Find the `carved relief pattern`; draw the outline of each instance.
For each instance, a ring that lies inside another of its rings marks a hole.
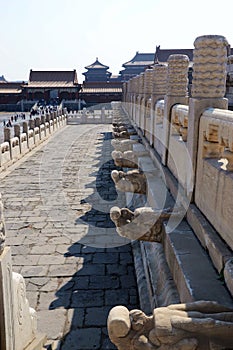
[[[188,120],[189,106],[183,105],[178,105],[180,104],[176,105],[172,108],[172,114],[171,118],[172,126],[172,131],[173,135],[180,135],[183,141],[185,142],[187,141],[188,125]]]
[[[204,118],[202,118],[203,132],[203,152],[202,154],[203,158],[216,158],[218,159],[223,158],[227,159],[226,170],[233,171],[233,124],[232,126],[233,112],[231,111],[226,111],[222,112],[221,110],[213,109],[208,109],[203,114]]]
[[[164,100],[159,100],[156,104],[155,108],[156,118],[156,124],[164,123],[163,122],[164,116]]]
[[[144,74],[144,93],[147,94],[151,95],[152,94],[153,86],[153,69],[147,69]]]
[[[153,78],[153,93],[157,94],[158,95],[165,95],[167,91],[167,66],[164,64],[155,64],[153,70],[154,71]]]
[[[137,77],[139,77],[139,81],[138,86],[139,92],[141,95],[144,91],[144,85],[145,73],[139,73],[141,74]]]
[[[225,94],[226,84],[227,53],[227,48],[229,45],[225,37],[216,35],[207,35],[196,38],[194,45],[193,69],[192,92],[192,97],[199,98],[223,98]]]
[[[188,88],[188,73],[189,59],[187,55],[173,54],[175,55],[170,55],[168,59],[168,65],[167,86],[167,95],[170,96],[183,96],[183,97],[187,96]]]

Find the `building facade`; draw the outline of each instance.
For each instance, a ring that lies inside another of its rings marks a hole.
[[[43,100],[47,103],[53,102],[55,99],[60,101],[65,100],[74,100],[79,98],[78,93],[80,89],[78,82],[76,70],[70,71],[35,71],[31,70],[30,73],[28,83],[24,85],[25,92],[27,100]]]

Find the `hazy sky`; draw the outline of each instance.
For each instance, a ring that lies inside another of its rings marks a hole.
[[[193,48],[193,42],[198,35],[217,34],[225,36],[232,47],[233,45],[233,0],[218,1],[214,0],[111,0],[0,0],[0,76],[4,75],[7,80],[28,80],[30,69],[45,70],[52,69],[77,70],[80,83],[84,80],[83,74],[86,65],[93,63],[97,56],[103,64],[110,66],[109,71],[117,75],[122,68],[122,64],[131,59],[137,51],[142,52],[154,52],[157,44],[163,49],[184,48]]]

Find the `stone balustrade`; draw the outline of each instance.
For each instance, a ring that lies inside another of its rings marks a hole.
[[[197,173],[196,182],[195,201],[198,207],[204,214],[220,234],[233,251],[232,219],[233,215],[232,196],[233,181],[232,177],[233,165],[233,112],[225,110],[209,108],[203,112],[200,121],[197,162]]]
[[[67,118],[66,111],[60,112],[59,116],[57,111],[51,113],[44,116],[38,117],[33,120],[29,120],[28,122],[23,122],[21,127],[19,124],[14,125],[14,136],[12,137],[10,128],[4,128],[4,142],[0,146],[0,171],[4,170],[10,165],[15,162],[22,157],[27,153],[39,145],[44,141],[49,138],[51,134],[65,125],[66,125]]]
[[[112,123],[114,116],[114,111],[110,109],[110,110],[103,108],[101,110],[97,110],[93,111],[84,109],[79,111],[74,111],[73,113],[69,113],[67,119],[67,124],[71,125],[74,124],[112,124]]]
[[[121,158],[126,158],[129,154],[135,165],[135,171],[127,164],[122,163],[123,171],[115,170],[111,174],[117,190],[125,192],[130,208],[113,207],[110,212],[110,216],[116,227],[117,234],[138,242],[140,248],[135,248],[135,261],[141,261],[141,267],[137,262],[140,300],[143,307],[153,316],[147,316],[140,310],[129,311],[121,306],[111,309],[108,320],[108,329],[111,340],[120,349],[184,349],[207,350],[231,348],[233,343],[232,323],[233,295],[233,237],[232,233],[233,201],[232,193],[233,189],[233,112],[228,110],[228,102],[225,97],[227,60],[228,42],[223,36],[213,35],[200,36],[194,41],[193,82],[191,89],[188,89],[188,75],[189,61],[186,55],[173,55],[168,58],[167,66],[159,67],[155,63],[153,79],[146,71],[125,84],[123,110],[137,132],[139,140],[132,144],[131,135],[125,146],[121,140],[111,142],[117,152],[121,150]],[[160,84],[166,91],[160,91],[156,79],[156,70],[161,68],[163,80]],[[145,147],[145,154],[137,154],[138,145]],[[224,279],[224,284],[219,283],[219,279]]]

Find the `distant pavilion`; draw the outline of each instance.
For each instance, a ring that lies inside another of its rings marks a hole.
[[[108,82],[112,74],[108,71],[109,67],[99,62],[98,58],[96,58],[96,61],[90,65],[84,68],[88,70],[82,74],[85,76],[85,82]]]
[[[82,74],[85,76],[85,81],[83,82],[82,87],[79,93],[79,97],[83,102],[86,101],[84,106],[88,107],[97,104],[108,103],[112,101],[122,101],[122,83],[118,76],[113,76],[112,78],[112,73],[108,71],[109,66],[102,64],[96,57],[96,61],[90,65],[85,67],[88,71]]]

